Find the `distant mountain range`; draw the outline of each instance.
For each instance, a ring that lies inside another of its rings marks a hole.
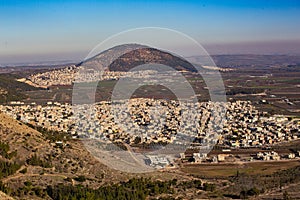
[[[264,66],[266,67],[278,65],[280,66],[295,65],[300,65],[300,55],[265,55],[245,54],[241,54],[239,55],[211,55],[212,58],[218,67],[239,67],[260,66]],[[193,56],[196,57],[200,57],[198,56]]]
[[[109,70],[114,71],[127,71],[133,67],[141,64],[154,63],[163,64],[174,68],[177,70],[195,71],[194,67],[186,60],[198,60],[203,57],[197,55],[184,58],[182,58],[177,55],[162,50],[139,44],[122,44],[106,50],[92,57],[81,62],[67,60],[61,61],[47,61],[31,63],[0,64],[0,68],[11,66],[26,67],[30,66],[36,69],[48,67],[58,68],[76,63],[76,66],[84,65],[85,66],[96,66],[99,70],[99,66],[103,68],[109,65]],[[259,66],[271,66],[278,65],[282,66],[293,65],[300,65],[300,55],[268,55],[246,54],[233,54],[229,55],[223,54],[225,55],[210,55],[211,57],[218,67],[236,67]]]

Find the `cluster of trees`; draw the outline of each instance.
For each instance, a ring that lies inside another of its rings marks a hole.
[[[0,160],[0,179],[8,176],[14,174],[19,168],[20,170],[21,165],[16,163],[17,162],[13,162],[5,161]]]
[[[215,191],[216,187],[216,185],[212,183],[204,183],[203,185],[203,189],[204,191],[208,191],[212,192]]]
[[[17,155],[17,151],[14,151],[10,153],[9,154],[10,148],[9,144],[8,144],[4,142],[0,141],[0,156],[3,156],[1,157],[6,159],[0,160],[0,179],[4,177],[6,177],[15,173],[21,166],[21,165],[15,162],[5,160],[7,159],[10,160],[15,156]]]
[[[35,166],[40,166],[44,168],[51,168],[52,166],[51,162],[50,162],[43,160],[35,154],[33,156],[26,160],[27,164]]]
[[[14,151],[10,153],[9,152],[10,149],[9,144],[8,144],[4,142],[0,141],[0,155],[5,158],[8,159],[10,159],[14,157],[15,155],[16,157],[17,151]]]
[[[165,181],[166,182],[158,181],[153,181],[150,179],[143,178],[137,179],[133,178],[126,182],[120,182],[122,183],[107,186],[103,186],[96,189],[89,188],[82,185],[73,186],[69,184],[68,185],[64,184],[52,185],[47,186],[45,189],[35,186],[29,181],[24,181],[24,186],[17,189],[13,189],[8,187],[0,181],[0,190],[10,195],[15,196],[21,197],[25,195],[34,195],[42,198],[49,197],[56,200],[73,200],[77,199],[92,200],[116,200],[120,199],[143,200],[149,196],[153,196],[161,194],[168,194],[173,193],[172,186],[176,186],[177,180]]]
[[[260,190],[255,187],[253,188],[252,188],[248,190],[242,190],[240,193],[240,197],[241,199],[245,199],[249,197],[250,196],[256,196],[260,194],[261,192]]]
[[[74,180],[79,181],[77,182],[82,182],[86,181],[86,177],[82,175],[79,176],[74,178]]]
[[[194,188],[199,189],[203,189],[207,191],[215,191],[215,185],[210,183],[203,183],[199,180],[183,181],[179,182],[175,179],[167,181],[152,180],[149,178],[134,178],[125,182],[121,182],[117,184],[102,186],[97,189],[93,189],[82,185],[77,185],[65,184],[61,183],[56,185],[49,185],[45,188],[42,188],[33,184],[29,181],[25,181],[22,187],[14,189],[10,188],[6,185],[0,182],[0,190],[10,195],[18,197],[31,196],[37,196],[43,198],[51,198],[55,200],[73,200],[77,199],[92,200],[116,200],[120,199],[143,200],[147,199],[149,197],[156,197],[159,195],[164,194],[171,195],[160,199],[170,200],[175,198],[170,197],[179,188],[184,190]],[[77,181],[84,181],[87,179],[83,176],[76,177]],[[71,182],[71,178],[65,181]]]
[[[55,186],[49,186],[46,188],[46,192],[52,199],[61,200],[86,199],[84,200],[111,200],[124,199],[141,200],[146,199],[147,196],[154,196],[159,194],[168,193],[173,193],[172,185],[176,184],[176,181],[168,181],[164,182],[160,181],[152,181],[149,179],[140,178],[142,179],[137,179],[133,178],[126,182],[122,182],[119,184],[108,186],[104,186],[97,189],[96,190],[79,185],[76,186],[60,184]]]
[[[4,185],[2,181],[0,181],[0,191],[4,192],[4,193],[8,194],[12,191],[7,187],[6,187],[5,183]]]
[[[24,186],[17,189],[14,189],[10,188],[2,182],[0,180],[0,191],[2,191],[7,194],[12,196],[16,196],[21,197],[26,195],[30,195],[35,196],[33,195],[40,197],[44,199],[47,195],[44,189],[43,189],[39,187],[34,187],[30,181],[26,181],[24,182]]]
[[[226,95],[230,95],[245,94],[255,94],[264,92],[264,89],[260,88],[235,88],[233,89],[228,89],[230,90],[226,91]]]
[[[199,180],[195,180],[191,181],[184,181],[178,184],[178,188],[179,187],[183,189],[195,188],[199,189],[203,189],[202,184],[203,183]],[[178,180],[174,179],[173,182]],[[173,184],[175,184],[174,182]]]

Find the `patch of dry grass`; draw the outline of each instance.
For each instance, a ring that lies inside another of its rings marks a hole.
[[[181,170],[182,171],[186,173],[207,177],[223,177],[234,176],[238,173],[244,173],[249,175],[260,174],[264,175],[273,173],[280,170],[284,170],[290,168],[300,165],[300,162],[297,160],[289,160],[291,161],[261,162],[252,162],[240,164],[229,164],[225,163],[215,164],[188,164],[183,166]]]

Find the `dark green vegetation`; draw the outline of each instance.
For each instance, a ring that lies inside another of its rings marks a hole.
[[[24,93],[28,91],[32,91],[41,90],[38,88],[36,88],[27,84],[19,82],[15,79],[21,78],[23,78],[18,75],[12,74],[0,74],[0,103],[7,103],[11,101],[15,101],[22,100],[28,97],[28,96]]]
[[[15,190],[10,188],[1,182],[0,183],[0,190],[6,193],[21,197],[25,195],[33,195],[44,198],[44,197],[48,196],[55,200],[73,200],[77,199],[94,200],[112,200],[119,199],[142,200],[146,199],[146,198],[158,196],[163,194],[168,196],[164,199],[174,199],[169,196],[174,194],[176,190],[181,189],[187,189],[196,188],[200,190],[213,191],[216,185],[206,183],[202,185],[201,181],[197,180],[185,182],[179,182],[175,179],[168,181],[155,181],[148,178],[140,178],[138,179],[134,178],[125,182],[121,182],[117,184],[102,186],[96,189],[89,188],[80,184],[75,186],[68,184],[49,185],[45,188],[41,188],[37,186],[33,186],[33,184],[29,181],[24,182],[24,186],[19,188]]]
[[[122,183],[109,186],[104,186],[99,188],[95,190],[78,185],[77,186],[65,185],[48,186],[46,189],[47,194],[53,199],[58,200],[86,199],[89,200],[110,200],[121,199],[142,200],[149,196],[153,196],[161,194],[172,194],[173,190],[171,189],[172,185],[176,184],[176,182],[170,181],[171,182],[152,181],[148,179],[132,179],[127,182],[122,182]]]
[[[0,141],[0,155],[3,157],[7,159],[11,159],[12,157],[16,156],[17,152],[17,151],[8,152],[10,151],[10,149],[9,144],[5,143]]]
[[[251,94],[256,94],[264,92],[266,90],[259,88],[238,88],[234,89],[228,89],[226,93],[226,95],[236,95],[240,94],[244,95]]]
[[[33,156],[28,159],[27,159],[26,163],[33,166],[40,166],[44,168],[50,168],[52,167],[51,162],[49,162],[45,161],[38,157],[38,155],[34,154]]]
[[[17,162],[5,161],[0,161],[0,178],[3,178],[13,174],[21,167],[21,165],[16,163]]]
[[[11,161],[12,158],[16,156],[17,152],[15,151],[9,152],[10,150],[10,148],[8,144],[0,141],[0,156],[6,159],[0,159],[0,179],[6,177],[15,173],[21,166],[21,165],[15,162]]]

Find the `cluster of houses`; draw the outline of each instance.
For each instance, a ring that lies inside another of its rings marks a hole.
[[[276,152],[274,151],[270,151],[272,152],[259,152],[256,154],[256,158],[259,160],[265,160],[263,161],[272,160],[280,160],[280,155]]]
[[[159,100],[139,98],[129,100],[128,106],[128,110],[124,111],[124,103],[114,103],[107,101],[89,105],[81,105],[73,106],[67,103],[49,102],[45,105],[25,104],[22,102],[14,102],[10,105],[0,105],[0,110],[6,113],[14,118],[33,125],[45,127],[52,130],[61,131],[70,133],[75,138],[92,138],[109,140],[115,142],[124,142],[128,144],[151,144],[155,143],[183,145],[193,144],[192,145],[218,144],[227,148],[260,147],[286,141],[290,141],[299,138],[300,123],[299,119],[290,119],[284,116],[267,116],[267,114],[259,111],[252,105],[250,101],[240,101],[223,103],[209,102],[196,103]]]
[[[300,119],[291,119],[286,116],[278,115],[269,116],[266,112],[261,112],[251,105],[250,101],[237,101],[229,104],[227,108],[227,122],[223,129],[223,133],[224,137],[219,141],[222,144],[227,147],[235,148],[246,147],[259,147],[273,144],[285,141],[289,141],[300,138]]]
[[[157,73],[156,71],[152,70],[144,70],[127,72],[117,71],[102,71],[98,69],[92,69],[86,68],[82,66],[78,67],[74,65],[72,65],[61,69],[57,69],[45,72],[33,74],[25,79],[20,79],[20,81],[27,83],[36,87],[47,88],[51,86],[60,85],[71,85],[75,82],[91,82],[101,80],[117,80],[121,77],[126,77],[143,79],[150,75]]]
[[[280,155],[276,152],[273,151],[269,152],[259,152],[257,153],[255,158],[258,160],[262,160],[266,161],[271,160],[290,159],[292,159],[299,158],[300,156],[300,151],[297,151],[297,153],[291,153]]]
[[[75,74],[79,71],[78,70],[76,66],[72,65],[62,69],[57,69],[41,73],[38,73],[30,75],[27,79],[33,83],[31,84],[33,84],[39,87],[46,88],[53,85],[71,85],[74,79]]]
[[[194,163],[210,163],[229,162],[244,161],[248,162],[255,161],[275,161],[291,159],[299,159],[300,157],[300,150],[296,153],[288,153],[278,154],[280,153],[274,151],[270,151],[258,152],[254,154],[248,153],[250,154],[233,154],[229,152],[224,152],[213,155],[209,155],[206,153],[202,153],[196,152],[190,153],[184,152],[186,153],[180,153],[180,157],[181,161],[189,162]],[[226,150],[228,149],[223,149]]]

